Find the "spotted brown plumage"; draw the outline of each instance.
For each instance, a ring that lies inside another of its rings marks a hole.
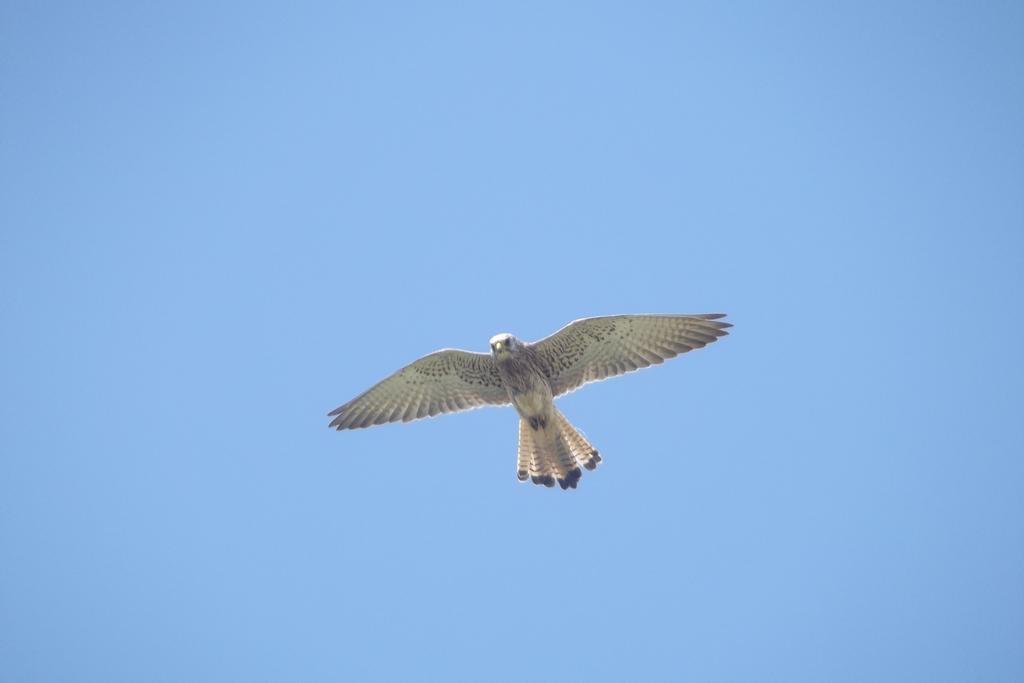
[[[599,317],[576,320],[552,335],[531,345],[544,364],[555,397],[572,391],[586,383],[601,380],[655,364],[710,343],[727,334],[730,324],[720,321],[724,314],[698,315],[626,315]]]
[[[507,405],[511,402],[490,355],[451,349],[445,349],[428,355],[403,368],[354,399],[328,414],[333,417],[330,426],[339,430],[361,428],[391,422],[406,421],[489,405]]]
[[[342,430],[416,419],[490,405],[513,405],[520,416],[517,479],[550,487],[558,483],[562,489],[576,488],[583,469],[594,470],[602,458],[585,437],[554,407],[553,399],[589,383],[653,365],[708,344],[727,334],[730,324],[721,321],[725,314],[693,315],[618,315],[575,320],[551,336],[529,345],[506,333],[491,338],[491,355],[452,349],[439,350],[412,363],[332,412],[330,427]]]

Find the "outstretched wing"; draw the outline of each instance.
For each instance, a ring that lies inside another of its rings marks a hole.
[[[334,418],[330,425],[338,430],[359,428],[399,421],[405,422],[438,414],[466,410],[487,405],[509,404],[508,395],[490,355],[446,348],[428,355],[403,368],[354,399],[329,413]]]
[[[552,335],[532,345],[541,360],[555,396],[569,392],[586,383],[603,379],[660,363],[679,354],[704,346],[727,334],[728,323],[718,321],[725,314],[705,314],[701,315],[627,315],[587,318],[574,321]]]

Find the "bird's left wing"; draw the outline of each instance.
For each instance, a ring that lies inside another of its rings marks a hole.
[[[445,349],[425,356],[405,367],[352,400],[329,413],[334,418],[329,425],[338,430],[359,428],[399,421],[405,422],[438,414],[466,410],[487,405],[509,404],[508,395],[490,355],[452,349]]]
[[[584,384],[643,368],[706,345],[727,334],[730,324],[720,321],[724,314],[702,314],[698,315],[624,315],[588,318],[574,321],[552,335],[531,345],[540,359],[555,396],[569,392]]]

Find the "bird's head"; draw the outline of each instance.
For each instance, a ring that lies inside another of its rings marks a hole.
[[[519,340],[509,333],[502,333],[494,336],[490,340],[490,345],[492,353],[495,357],[501,357],[508,353],[512,353],[517,349],[520,344]]]

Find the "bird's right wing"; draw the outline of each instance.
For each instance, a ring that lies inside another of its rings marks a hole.
[[[541,360],[555,396],[569,392],[586,383],[603,379],[660,363],[679,354],[704,346],[727,334],[730,324],[718,321],[724,314],[703,314],[699,315],[623,315],[587,318],[574,321],[552,335],[532,345]]]
[[[428,355],[405,367],[352,400],[329,413],[333,419],[330,426],[338,430],[359,428],[399,421],[405,422],[438,414],[466,410],[487,405],[510,404],[508,396],[491,355],[446,348]]]

